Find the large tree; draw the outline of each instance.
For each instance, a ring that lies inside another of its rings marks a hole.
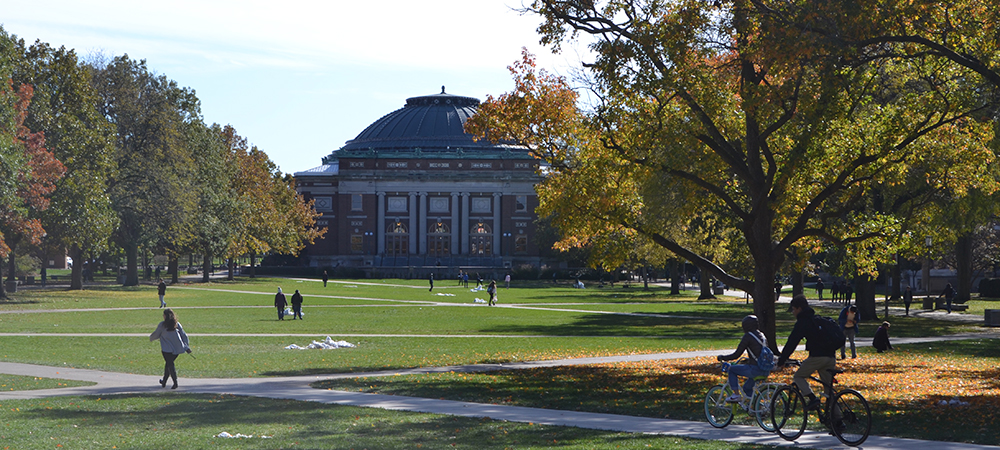
[[[979,120],[992,106],[992,96],[982,96],[981,74],[934,54],[871,57],[855,45],[793,30],[782,20],[782,2],[763,9],[755,2],[660,1],[611,2],[537,0],[529,9],[545,20],[539,29],[544,42],[560,48],[570,36],[588,35],[594,60],[585,64],[587,86],[597,100],[589,110],[580,110],[566,80],[535,71],[529,58],[514,67],[516,90],[484,103],[478,118],[470,119],[470,129],[494,139],[514,139],[529,146],[552,166],[539,192],[543,211],[558,211],[561,228],[570,236],[592,235],[612,226],[635,230],[727,284],[750,293],[765,333],[774,344],[774,277],[791,250],[800,241],[817,240],[858,247],[859,264],[869,269],[893,251],[886,237],[898,235],[899,218],[880,210],[864,208],[867,193],[875,186],[902,183],[909,168],[919,166],[928,171],[928,183],[993,188],[981,169],[993,158],[984,144],[993,131]],[[680,227],[699,217],[714,217],[723,229],[733,230],[730,250],[747,253],[753,271],[746,278],[728,270],[678,236]],[[664,191],[684,199],[682,207],[657,204]],[[928,156],[946,166],[923,167]]]
[[[35,94],[24,123],[29,129],[45,132],[46,146],[66,167],[66,175],[59,180],[52,195],[49,207],[38,215],[47,233],[45,248],[65,249],[78,264],[74,264],[71,279],[71,288],[82,289],[82,263],[86,254],[94,254],[104,250],[117,222],[107,191],[107,179],[115,174],[113,130],[108,122],[97,110],[97,96],[90,83],[90,72],[80,64],[74,51],[62,47],[57,49],[39,41],[27,48],[22,40],[4,35],[0,37],[11,41],[12,57],[17,59],[14,77],[17,82],[33,85]],[[40,256],[45,265],[50,255],[43,252]]]
[[[113,206],[118,215],[119,225],[112,239],[125,250],[126,257],[125,285],[138,285],[138,254],[140,248],[163,247],[162,241],[176,242],[188,239],[187,220],[193,215],[197,197],[190,185],[195,169],[190,149],[183,140],[184,124],[200,119],[200,106],[193,90],[179,87],[176,82],[148,70],[145,61],[136,61],[123,54],[105,65],[92,61],[93,83],[99,95],[98,110],[114,125],[116,132],[116,172],[109,182],[109,191]]]

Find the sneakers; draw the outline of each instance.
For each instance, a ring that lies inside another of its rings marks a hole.
[[[743,397],[739,394],[735,393],[731,395],[725,400],[726,402],[727,403],[740,403],[743,401]]]
[[[807,411],[811,411],[815,410],[819,408],[821,403],[820,399],[815,397],[807,403],[804,408]]]

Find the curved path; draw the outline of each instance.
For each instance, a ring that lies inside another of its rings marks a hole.
[[[704,422],[700,422],[500,405],[317,389],[311,388],[310,383],[327,379],[446,372],[477,372],[497,370],[512,370],[536,367],[590,364],[710,356],[729,352],[725,351],[705,351],[541,361],[505,364],[487,364],[425,368],[376,372],[265,378],[224,379],[216,378],[181,378],[181,388],[171,392],[209,394],[224,394],[272,398],[472,417],[485,417],[502,420],[637,433],[661,434],[711,440],[775,445],[802,448],[845,448],[835,438],[825,433],[809,432],[793,443],[753,426],[731,425],[724,429],[716,429]],[[0,373],[95,382],[92,386],[40,390],[0,392],[0,399],[31,399],[58,396],[136,394],[163,392],[152,376],[16,363],[0,362]],[[1000,449],[993,446],[872,436],[864,444],[864,449],[951,450]],[[912,343],[980,337],[982,333],[933,338],[896,339],[897,343]]]

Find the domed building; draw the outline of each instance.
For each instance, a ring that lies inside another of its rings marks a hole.
[[[383,276],[423,276],[427,271],[489,270],[498,271],[523,264],[540,265],[539,250],[535,237],[537,199],[533,187],[540,181],[539,162],[522,146],[476,141],[462,129],[466,120],[477,111],[478,99],[445,93],[443,86],[440,94],[407,98],[405,106],[380,118],[339,149],[324,157],[319,167],[295,173],[299,193],[315,202],[315,210],[322,214],[316,225],[329,228],[326,237],[303,251],[309,265],[323,267],[356,266],[375,269]]]

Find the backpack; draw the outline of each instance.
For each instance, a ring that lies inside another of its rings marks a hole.
[[[769,372],[775,369],[775,358],[773,353],[770,348],[766,346],[766,343],[756,336],[756,334],[751,333],[751,336],[755,338],[762,346],[760,357],[753,355],[753,353],[748,347],[747,351],[756,359],[757,363],[758,369]]]
[[[846,337],[838,322],[828,317],[816,315],[813,319],[814,324],[817,328],[817,333],[809,343],[817,350],[827,352],[833,352],[843,347],[846,341]]]

